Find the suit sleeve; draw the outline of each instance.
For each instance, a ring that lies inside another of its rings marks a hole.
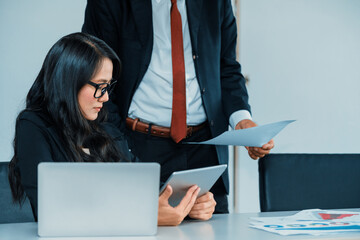
[[[21,183],[28,198],[33,208],[36,215],[35,218],[37,218],[37,167],[40,162],[49,162],[53,161],[52,152],[45,134],[40,127],[39,127],[32,122],[27,120],[20,120],[17,124],[16,133],[16,149],[18,160],[17,166],[20,172],[21,179]]]
[[[119,48],[118,49],[119,41],[118,36],[119,36],[116,25],[117,26],[112,9],[116,8],[120,6],[113,6],[118,3],[116,1],[96,0],[88,0],[85,12],[85,18],[84,23],[81,31],[92,35],[103,40],[117,53]],[[109,101],[104,104],[108,112],[108,121],[121,129],[121,120],[118,107],[115,103],[116,101],[116,91],[114,91]]]
[[[245,80],[241,72],[241,68],[240,64],[236,60],[236,47],[237,31],[236,22],[231,4],[230,0],[225,0],[224,9],[224,16],[221,27],[221,48],[220,71],[223,105],[225,112],[226,116],[229,118],[232,113],[239,110],[246,110],[250,112],[250,106],[248,103],[248,95],[247,90],[245,84]]]
[[[118,32],[116,27],[117,25],[114,19],[113,14],[111,10],[113,5],[110,5],[108,1],[102,0],[88,0],[85,12],[85,16],[84,23],[82,27],[82,32],[90,34],[101,39],[107,43],[115,52],[118,52],[118,42],[119,44],[118,36]]]

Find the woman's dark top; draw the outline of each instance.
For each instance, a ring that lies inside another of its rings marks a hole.
[[[30,201],[35,219],[37,219],[37,167],[40,162],[68,162],[69,158],[64,150],[64,145],[50,119],[44,114],[40,112],[30,111],[25,111],[20,114],[16,129],[16,151],[18,160],[16,168],[20,173],[22,186],[26,194]],[[128,145],[124,135],[115,127],[107,122],[100,125],[110,136],[113,140],[122,154],[130,160],[135,161],[134,156],[129,151]]]

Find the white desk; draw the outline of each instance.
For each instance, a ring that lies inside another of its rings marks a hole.
[[[214,215],[210,221],[184,221],[179,227],[159,227],[157,235],[152,237],[129,237],[87,238],[39,238],[37,235],[37,223],[31,223],[5,224],[0,224],[0,240],[43,240],[48,239],[57,240],[64,239],[68,240],[73,239],[79,240],[88,239],[100,239],[113,240],[117,239],[148,240],[188,239],[205,240],[212,240],[216,239],[223,240],[229,239],[234,240],[260,240],[305,239],[360,239],[360,233],[348,233],[316,237],[308,235],[282,236],[248,227],[249,217],[260,216],[279,216],[292,214],[294,212],[274,212],[272,213],[231,214]]]

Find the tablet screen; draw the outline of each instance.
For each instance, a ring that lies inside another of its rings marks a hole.
[[[184,197],[187,191],[191,186],[196,185],[200,187],[200,191],[198,197],[208,192],[227,167],[226,163],[221,165],[187,170],[174,172],[168,179],[162,187],[160,193],[160,195],[168,184],[173,188],[173,192],[169,199],[169,204],[174,207],[178,205],[183,197]]]

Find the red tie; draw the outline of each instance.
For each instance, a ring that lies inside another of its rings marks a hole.
[[[184,56],[183,47],[182,24],[181,20],[181,16],[178,10],[176,0],[171,0],[172,4],[171,11],[171,27],[172,61],[173,83],[173,95],[172,112],[172,116],[170,134],[173,140],[177,143],[186,137],[186,108],[185,75]]]

